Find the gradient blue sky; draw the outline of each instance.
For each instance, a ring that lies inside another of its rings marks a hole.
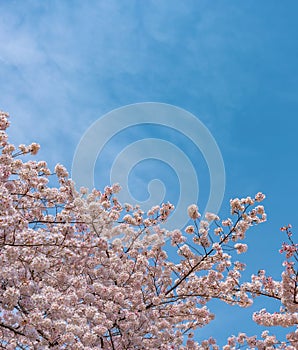
[[[248,234],[249,251],[242,259],[249,263],[248,275],[262,268],[279,278],[281,259],[277,251],[284,237],[279,232],[280,226],[290,223],[297,229],[297,214],[296,197],[298,193],[297,177],[298,87],[298,40],[297,1],[202,1],[148,1],[0,1],[0,94],[1,108],[12,115],[11,137],[15,143],[38,142],[43,146],[38,158],[46,158],[52,169],[57,162],[63,163],[70,169],[76,147],[85,130],[101,116],[116,108],[133,103],[151,101],[172,104],[191,112],[207,126],[219,145],[226,166],[226,192],[221,214],[226,214],[230,197],[252,195],[261,190],[268,196],[265,203],[269,221]],[[249,318],[254,308],[242,311],[215,304],[219,312],[217,320],[197,334],[199,339],[212,335],[219,337],[221,344],[228,335],[242,331],[252,334],[260,331]],[[208,169],[203,164],[200,170],[200,186],[203,204],[208,193]],[[98,167],[97,182],[101,188],[108,183],[109,163],[103,162]],[[135,191],[143,195],[144,176],[150,174],[146,167],[134,175]],[[153,127],[136,133],[157,137],[175,137]],[[133,141],[131,132],[111,146],[107,154],[116,154],[120,144]],[[170,182],[176,182],[174,174],[165,175],[167,170],[162,165],[158,173]],[[183,140],[176,140],[190,157],[195,157],[191,145],[182,146]],[[175,189],[167,191],[167,199],[173,200]],[[261,308],[258,301],[254,309]]]

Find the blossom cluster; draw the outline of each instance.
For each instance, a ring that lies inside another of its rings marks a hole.
[[[77,191],[65,168],[59,163],[52,174],[45,161],[23,160],[23,155],[36,155],[40,146],[36,144],[15,146],[9,143],[6,131],[9,125],[8,114],[0,112],[0,143],[2,151],[0,160],[0,347],[6,349],[127,349],[193,350],[219,348],[215,340],[211,338],[200,343],[195,340],[194,331],[212,321],[215,316],[207,307],[210,300],[217,299],[229,304],[248,308],[256,297],[262,295],[278,299],[284,308],[278,313],[270,314],[264,309],[253,316],[257,323],[268,326],[279,325],[286,327],[297,327],[297,270],[294,265],[298,250],[287,227],[289,243],[283,245],[281,253],[286,253],[285,270],[280,281],[275,281],[262,270],[247,283],[241,282],[241,273],[246,266],[235,259],[235,255],[245,253],[247,246],[243,241],[249,228],[267,220],[264,208],[260,203],[266,197],[260,192],[253,198],[231,199],[231,218],[221,219],[213,213],[207,213],[203,219],[196,204],[190,205],[187,211],[191,222],[184,232],[180,230],[167,231],[163,225],[175,207],[168,203],[153,207],[146,214],[138,207],[120,203],[116,197],[121,187],[117,184],[105,187],[103,191],[95,189],[89,192],[85,187]],[[225,350],[235,349],[244,344],[251,348],[272,349],[277,343],[281,348],[296,349],[298,342],[297,330],[289,333],[286,341],[282,342],[264,331],[260,340],[242,333],[228,339]],[[176,261],[168,256],[167,250],[169,242],[176,251]],[[58,180],[58,187],[50,186],[51,178],[54,174]]]

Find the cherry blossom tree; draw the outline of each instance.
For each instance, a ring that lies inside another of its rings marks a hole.
[[[260,338],[243,333],[228,338],[224,350],[244,347],[258,349],[298,349],[297,312],[298,297],[297,246],[293,239],[290,225],[282,228],[289,241],[283,244],[280,253],[285,255],[284,269],[280,281],[275,281],[262,270],[251,278],[251,282],[241,282],[241,274],[246,265],[235,259],[235,252],[241,254],[246,251],[245,236],[248,229],[265,221],[267,216],[261,203],[265,197],[261,192],[254,197],[230,200],[231,217],[223,219],[209,212],[202,219],[197,205],[190,205],[187,211],[192,223],[182,232],[178,230],[168,231],[163,224],[174,209],[170,203],[165,203],[144,213],[141,208],[119,203],[116,196],[120,189],[119,185],[108,186],[102,191],[94,189],[89,193],[84,187],[77,191],[65,168],[59,163],[52,174],[45,161],[25,160],[27,154],[35,155],[40,147],[36,144],[15,146],[9,143],[6,131],[9,125],[8,114],[0,112],[0,141],[2,150],[0,166],[0,347],[6,349],[164,349],[220,349],[213,338],[199,343],[195,340],[194,331],[212,321],[215,316],[207,307],[209,300],[218,299],[228,304],[249,307],[255,298],[260,296],[277,299],[282,307],[278,312],[271,314],[264,309],[253,315],[254,322],[267,327],[278,325],[290,328],[287,337],[282,341],[265,331]],[[166,252],[169,242],[177,255],[171,259]],[[52,176],[57,176],[58,187],[49,185]]]

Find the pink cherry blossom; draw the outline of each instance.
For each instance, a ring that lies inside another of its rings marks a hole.
[[[188,216],[192,219],[194,220],[199,218],[200,217],[200,213],[199,213],[197,205],[193,204],[188,207]]]
[[[146,214],[138,207],[119,203],[115,194],[120,191],[120,184],[106,186],[103,190],[82,188],[77,191],[64,166],[57,164],[53,173],[47,166],[46,162],[29,160],[39,151],[39,144],[33,143],[16,147],[9,143],[6,131],[10,124],[8,113],[0,112],[0,119],[0,237],[0,344],[3,349],[102,349],[121,350],[126,349],[195,350],[220,348],[215,339],[211,338],[198,342],[195,337],[195,330],[205,326],[215,318],[213,311],[208,309],[209,301],[216,299],[228,304],[249,307],[254,299],[261,296],[274,299],[280,303],[280,309],[274,313],[263,309],[253,314],[253,321],[266,327],[280,326],[288,328],[287,338],[282,340],[264,330],[259,336],[242,333],[229,337],[222,348],[226,350],[241,348],[262,349],[272,349],[276,348],[293,350],[298,348],[298,298],[297,245],[294,241],[290,224],[281,229],[287,240],[282,245],[280,252],[284,257],[284,269],[280,280],[275,280],[262,269],[252,275],[250,281],[244,282],[241,273],[246,268],[242,262],[235,260],[235,256],[246,253],[247,246],[243,241],[249,229],[266,221],[265,208],[259,204],[266,197],[260,192],[254,197],[235,198],[230,200],[231,218],[221,218],[212,213],[205,214],[206,220],[201,220],[197,205],[193,204],[188,207],[187,213],[191,222],[185,229],[185,233],[179,229],[169,231],[165,228],[167,219],[175,207],[169,203],[163,203],[150,209]],[[60,185],[51,187],[51,179],[54,175]],[[31,158],[26,162],[24,155]]]

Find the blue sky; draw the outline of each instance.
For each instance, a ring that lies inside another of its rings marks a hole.
[[[226,190],[221,215],[226,215],[229,198],[252,195],[261,190],[268,196],[265,203],[269,221],[248,234],[249,252],[242,258],[249,263],[248,275],[262,268],[279,278],[281,260],[277,251],[284,237],[279,232],[280,226],[290,223],[297,228],[297,214],[296,197],[298,193],[297,177],[298,85],[298,42],[297,1],[282,2],[269,0],[257,1],[169,1],[6,1],[0,0],[0,94],[1,108],[12,115],[11,137],[15,143],[38,141],[42,147],[39,158],[46,158],[52,169],[57,161],[64,164],[70,169],[76,148],[85,130],[99,118],[113,110],[129,104],[152,101],[175,105],[190,112],[202,121],[214,137],[222,153],[226,171]],[[196,164],[200,188],[199,206],[203,207],[208,199],[209,182],[208,169],[201,154],[186,140],[171,131],[155,127],[140,127],[121,133],[108,145],[96,167],[95,181],[101,189],[109,182],[110,160],[124,147],[143,137],[163,138],[177,144]],[[142,199],[147,196],[143,186],[154,177],[161,178],[167,188],[167,199],[175,202],[179,182],[173,170],[153,162],[137,166],[131,180],[134,194]],[[253,334],[257,329],[249,318],[252,308],[242,312],[217,305],[219,318],[197,336],[218,335],[221,341],[230,334],[243,330]]]

